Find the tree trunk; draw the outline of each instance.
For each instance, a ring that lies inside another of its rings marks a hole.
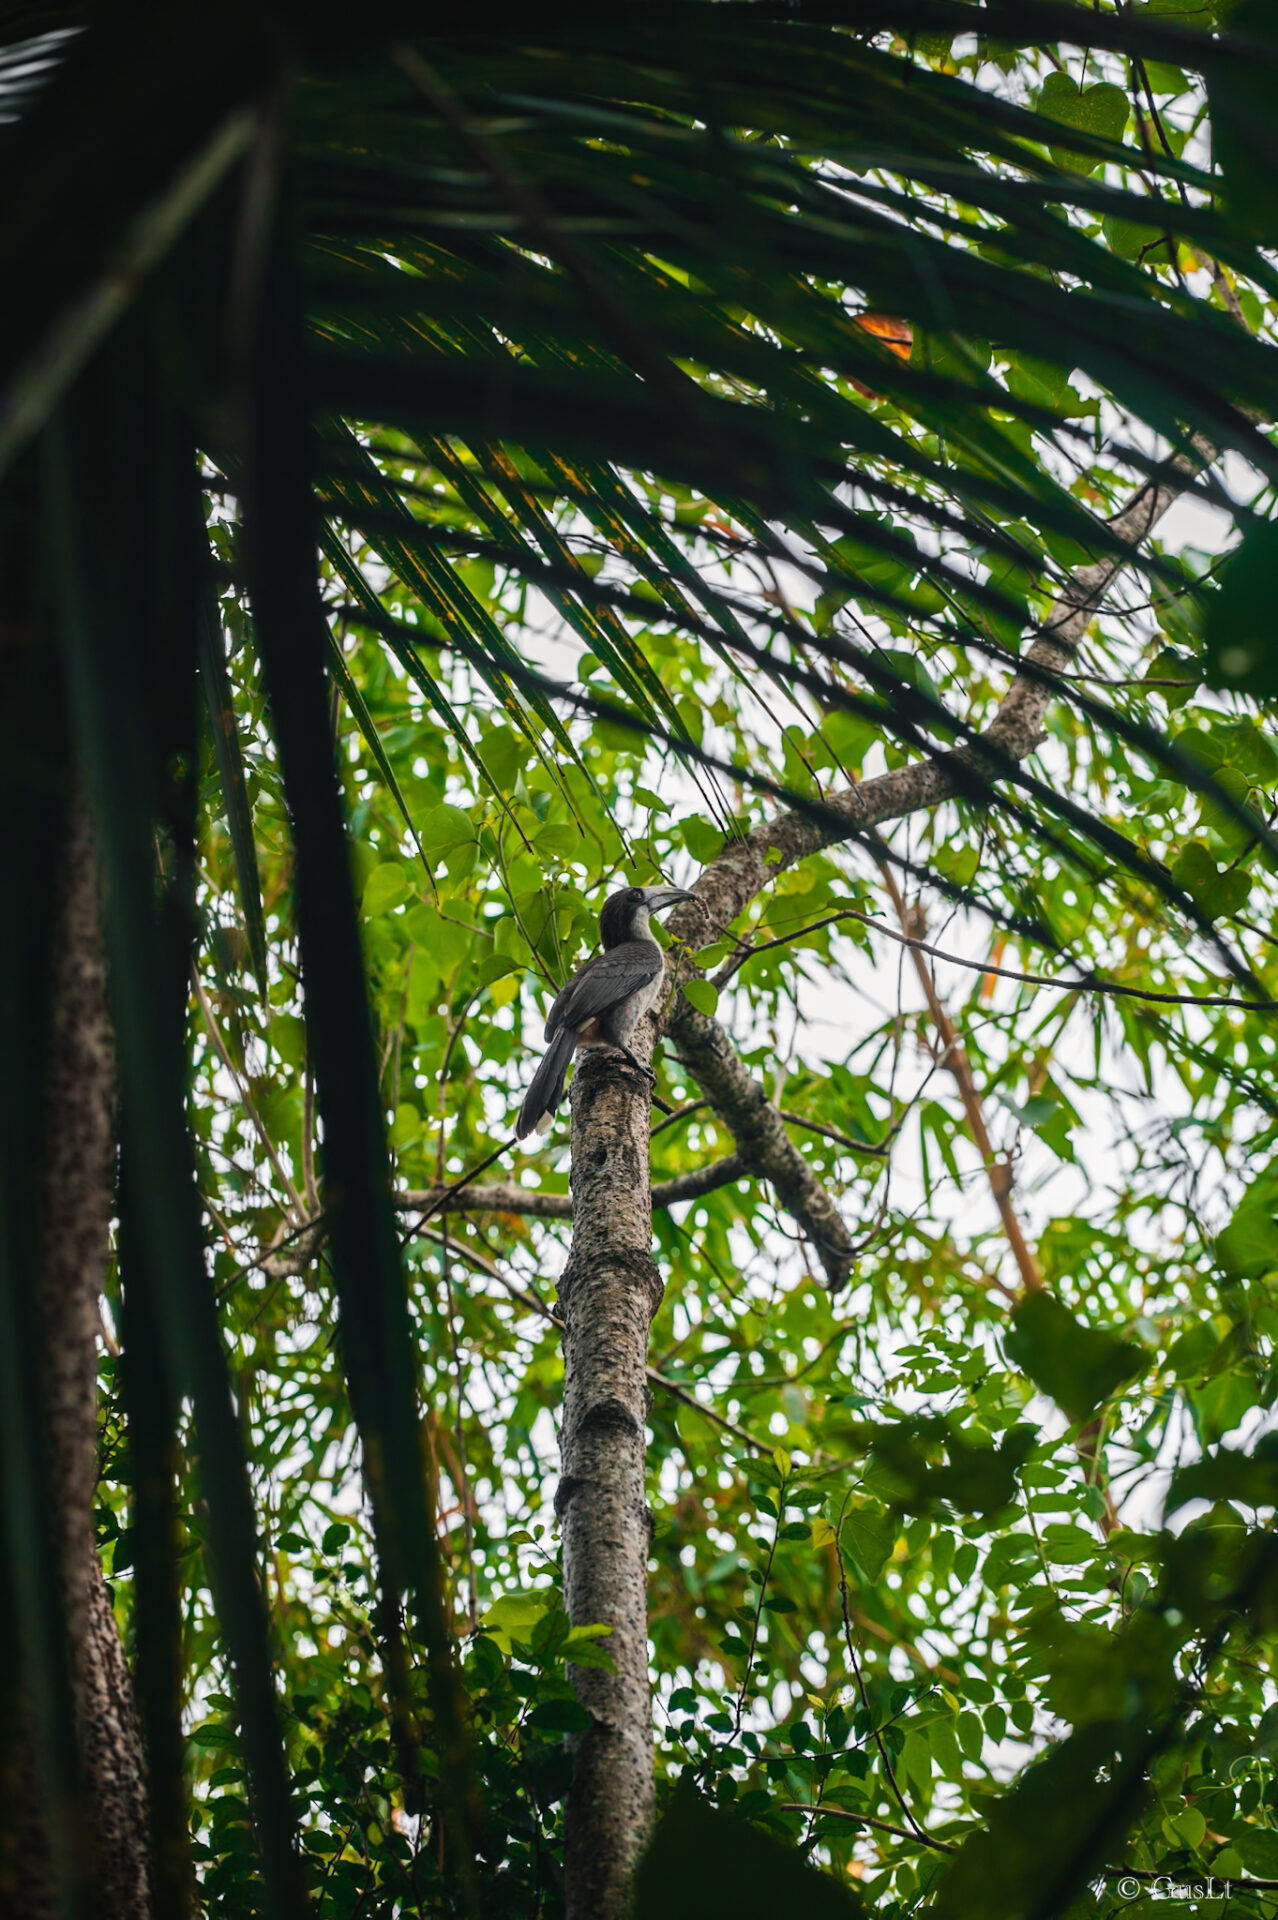
[[[113,1148],[113,1054],[102,951],[97,871],[84,810],[73,806],[66,847],[55,961],[46,1100],[41,1252],[37,1291],[50,1478],[57,1521],[69,1638],[68,1657],[89,1828],[88,1845],[95,1920],[146,1920],[150,1910],[144,1758],[130,1677],[95,1543],[93,1516],[97,1475],[97,1342],[100,1292],[111,1208]],[[26,1920],[59,1912],[38,1780],[28,1771],[20,1784],[20,1836],[14,1886],[0,1890],[4,1913]]]
[[[596,1722],[579,1740],[566,1814],[566,1920],[617,1920],[627,1910],[631,1873],[651,1824],[654,1789],[645,1587],[651,1530],[645,1483],[646,1364],[650,1326],[664,1289],[651,1249],[648,1088],[611,1051],[587,1049],[580,1055],[571,1093],[573,1242],[559,1291],[564,1318],[565,1390],[561,1449],[563,1475],[555,1501],[562,1525],[566,1611],[574,1625],[605,1623],[613,1630],[603,1644],[616,1672],[569,1667],[578,1697]],[[641,1059],[651,1056],[653,1026],[646,1020],[632,1044]]]

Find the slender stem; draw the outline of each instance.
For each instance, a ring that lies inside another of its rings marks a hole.
[[[738,1696],[730,1739],[735,1740],[740,1730],[750,1684],[762,1613],[775,1558],[784,1508],[784,1479],[778,1487],[777,1505],[778,1509],[763,1580],[758,1590],[758,1597],[741,1688]]]
[[[787,934],[752,946],[726,960],[713,980],[719,987],[750,960],[778,947],[786,946],[812,933],[850,919],[913,951],[964,969],[1061,992],[1083,992],[1166,1005],[1222,1006],[1245,1011],[1270,1011],[1278,1009],[1278,1000],[1241,1000],[1229,994],[1199,996],[1163,992],[1090,978],[1063,980],[975,960],[939,948],[907,932],[898,932],[876,917],[854,908],[844,908]]]
[[[192,977],[197,998],[215,1048],[235,1087],[238,1099],[260,1140],[274,1172],[290,1199],[294,1217],[299,1220],[305,1219],[306,1209],[297,1190],[283,1165],[247,1088],[226,1046],[198,973],[193,968]]]
[[[875,1724],[853,1633],[845,1562],[841,1538],[842,1526],[851,1495],[847,1493],[841,1506],[834,1539],[839,1572],[840,1598],[845,1641],[863,1711],[872,1724],[872,1734],[888,1784],[915,1837],[925,1844],[932,1843],[915,1817],[899,1786],[881,1729]]]
[[[470,1488],[464,1436],[464,1396],[460,1349],[457,1333],[457,1308],[450,1268],[448,1231],[445,1216],[440,1225],[441,1265],[444,1279],[456,1397],[454,1434],[460,1481],[457,1491],[463,1514],[464,1544],[466,1572],[466,1606],[470,1632],[478,1628],[478,1609],[474,1565],[474,1533],[473,1502]]]
[[[823,1804],[795,1803],[781,1803],[780,1811],[819,1815],[864,1825],[906,1839],[918,1842],[931,1849],[951,1854],[957,1851],[955,1847],[925,1833],[902,1827],[868,1814]]]
[[[951,1017],[940,998],[933,974],[916,943],[911,942],[911,954],[941,1046],[940,1057],[956,1082],[968,1124],[983,1163],[1008,1243],[1026,1291],[1040,1291],[1044,1285],[1038,1261],[1030,1246],[1012,1202],[1013,1173],[1010,1160],[1000,1159],[995,1153],[986,1124],[983,1106],[969,1061]],[[895,875],[883,864],[879,871],[904,929],[908,931],[909,911]]]

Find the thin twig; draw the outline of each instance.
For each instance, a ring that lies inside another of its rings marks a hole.
[[[1041,1290],[1044,1283],[1037,1257],[1031,1248],[1012,1201],[1013,1171],[1011,1159],[1000,1159],[994,1150],[985,1119],[983,1105],[966,1052],[955,1026],[937,991],[934,976],[915,938],[903,936],[903,942],[911,954],[940,1043],[939,1058],[949,1070],[957,1086],[972,1137],[979,1151],[1010,1249],[1027,1293]],[[884,883],[904,930],[909,924],[909,910],[893,872],[885,863],[880,868]]]
[[[873,1715],[854,1639],[841,1531],[851,1493],[844,1496],[835,1530],[834,1542],[839,1570],[840,1598],[845,1641],[863,1711],[871,1722],[873,1738],[890,1788],[915,1837],[924,1844],[938,1847],[945,1851],[955,1851],[944,1843],[932,1841],[916,1819],[899,1786],[881,1730],[873,1721]]]
[[[729,1433],[760,1456],[771,1457],[774,1450],[772,1444],[761,1441],[726,1416],[701,1402],[691,1393],[650,1365],[645,1368],[648,1380],[704,1418]],[[494,1263],[471,1246],[453,1242],[453,1254],[466,1260],[480,1272],[492,1279],[512,1298],[543,1319],[562,1330],[564,1323],[562,1317],[531,1293],[521,1288],[502,1273]]]
[[[651,1129],[650,1138],[654,1138],[666,1129],[684,1118],[709,1107],[711,1103],[704,1098],[689,1103],[671,1112],[656,1126]]]
[[[260,1140],[274,1172],[291,1199],[296,1218],[304,1218],[306,1211],[301,1198],[283,1165],[245,1084],[229,1053],[197,972],[192,968],[192,978],[197,998],[215,1048],[235,1087],[238,1098]]]
[[[888,1134],[882,1142],[868,1142],[855,1139],[835,1129],[789,1110],[778,1109],[781,1119],[785,1122],[826,1138],[859,1154],[880,1157],[888,1153],[892,1139],[899,1130],[899,1126],[891,1128]]]
[[[826,1815],[833,1818],[865,1825],[901,1838],[918,1842],[929,1848],[948,1853],[955,1853],[956,1848],[925,1833],[901,1827],[871,1815],[824,1804],[798,1803],[781,1803],[779,1810],[814,1815]]]
[[[758,1597],[741,1687],[738,1695],[732,1728],[729,1740],[734,1742],[739,1735],[750,1685],[762,1614],[779,1540],[785,1506],[783,1478],[778,1488],[776,1520],[764,1575],[758,1590]]]
[[[1064,981],[970,959],[938,948],[914,936],[898,932],[874,916],[849,907],[780,937],[747,948],[742,954],[730,957],[712,980],[719,987],[750,959],[844,920],[854,920],[900,945],[961,968],[1063,992],[1084,992],[1136,999],[1165,1005],[1217,1006],[1246,1011],[1278,1011],[1278,1000],[1240,1000],[1229,995],[1196,996],[1161,992],[1090,978]]]

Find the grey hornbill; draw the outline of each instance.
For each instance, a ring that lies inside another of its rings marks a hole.
[[[546,1133],[562,1097],[567,1070],[579,1045],[615,1047],[635,1070],[655,1084],[655,1075],[635,1057],[630,1044],[641,1018],[660,998],[664,973],[664,955],[649,926],[649,914],[698,896],[676,887],[662,885],[624,888],[608,897],[600,916],[602,951],[577,971],[558,994],[547,1017],[545,1032],[549,1045],[522,1102],[513,1137],[439,1193],[423,1211],[410,1235],[420,1232],[428,1220],[520,1140],[534,1133]]]
[[[548,1131],[563,1094],[568,1067],[578,1046],[612,1046],[638,1071],[655,1084],[655,1075],[636,1058],[630,1045],[640,1021],[661,995],[665,957],[651,930],[648,916],[696,896],[681,888],[659,885],[628,887],[609,896],[599,917],[602,951],[580,968],[560,991],[550,1009],[544,1029],[548,1047],[523,1100],[515,1128],[516,1139]]]

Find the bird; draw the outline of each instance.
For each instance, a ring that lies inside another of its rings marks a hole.
[[[560,991],[550,1009],[545,1026],[547,1049],[524,1096],[515,1128],[516,1140],[548,1132],[562,1098],[567,1071],[578,1046],[611,1046],[654,1085],[656,1076],[635,1057],[630,1044],[641,1019],[660,997],[664,973],[664,954],[649,926],[649,915],[697,897],[685,889],[664,885],[627,887],[611,894],[599,914],[602,951],[580,968]]]

